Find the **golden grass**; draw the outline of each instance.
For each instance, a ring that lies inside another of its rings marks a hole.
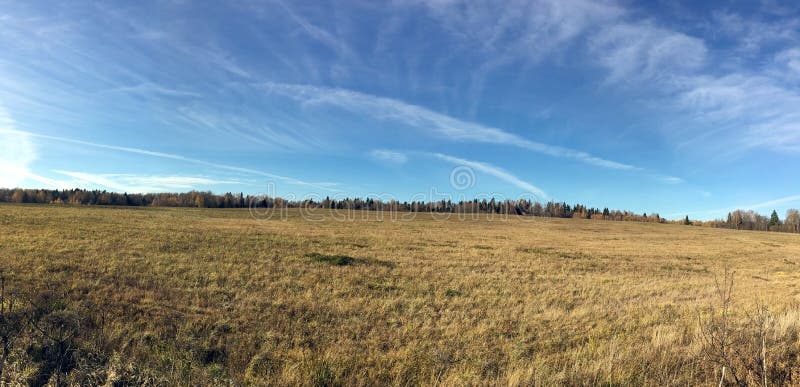
[[[776,315],[779,330],[797,329],[800,276],[800,235],[726,230],[661,224],[529,218],[459,221],[454,214],[446,221],[424,213],[411,222],[377,220],[377,213],[355,213],[355,221],[334,221],[326,211],[316,211],[323,221],[308,222],[292,211],[286,220],[255,220],[244,210],[141,208],[106,208],[0,205],[0,262],[20,287],[33,287],[46,281],[64,283],[71,299],[104,315],[102,328],[94,332],[116,356],[160,376],[165,383],[325,384],[370,385],[381,384],[502,385],[557,384],[717,384],[718,368],[700,360],[698,317],[714,297],[713,276],[727,267],[736,271],[735,302],[737,315],[762,302]],[[339,265],[318,257],[336,255],[351,257],[355,260]]]

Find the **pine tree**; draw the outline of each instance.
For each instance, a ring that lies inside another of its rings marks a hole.
[[[769,224],[771,228],[772,227],[780,225],[780,219],[776,211],[774,209],[771,215]]]

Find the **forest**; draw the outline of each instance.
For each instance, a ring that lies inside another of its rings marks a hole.
[[[226,193],[221,195],[210,192],[193,191],[182,193],[159,193],[133,194],[94,190],[74,189],[68,190],[18,189],[0,189],[0,202],[38,204],[121,206],[182,207],[213,208],[292,208],[437,213],[482,213],[561,218],[666,223],[743,230],[800,233],[800,211],[788,208],[782,220],[777,212],[773,210],[770,216],[765,216],[754,211],[738,209],[729,213],[726,218],[707,221],[692,220],[687,216],[679,221],[663,219],[658,213],[640,214],[625,210],[600,209],[579,204],[572,205],[562,202],[549,201],[543,204],[535,201],[486,199],[454,202],[450,200],[432,201],[384,201],[371,198],[346,198],[338,199],[327,197],[321,200],[288,200],[278,197]]]

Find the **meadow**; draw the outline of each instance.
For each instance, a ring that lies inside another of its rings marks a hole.
[[[34,329],[10,347],[2,377],[8,383],[199,385],[245,384],[252,385],[660,385],[775,384],[800,385],[800,235],[729,230],[665,224],[480,215],[463,220],[456,215],[417,214],[413,221],[391,220],[391,213],[361,212],[333,214],[323,210],[311,211],[312,220],[293,209],[281,218],[265,219],[251,216],[249,210],[87,207],[0,204],[0,261],[7,289],[17,295],[19,306],[43,292],[60,297],[54,310],[77,327],[70,339],[70,368],[45,367]]]

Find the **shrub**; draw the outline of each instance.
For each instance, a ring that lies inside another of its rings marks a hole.
[[[738,386],[755,385],[796,385],[800,376],[794,370],[800,369],[800,323],[797,312],[790,312],[777,316],[773,315],[765,305],[758,305],[754,311],[736,315],[733,300],[734,274],[726,271],[721,283],[715,276],[715,287],[718,305],[709,304],[707,318],[700,318],[701,359],[719,371],[720,385],[730,382]]]

